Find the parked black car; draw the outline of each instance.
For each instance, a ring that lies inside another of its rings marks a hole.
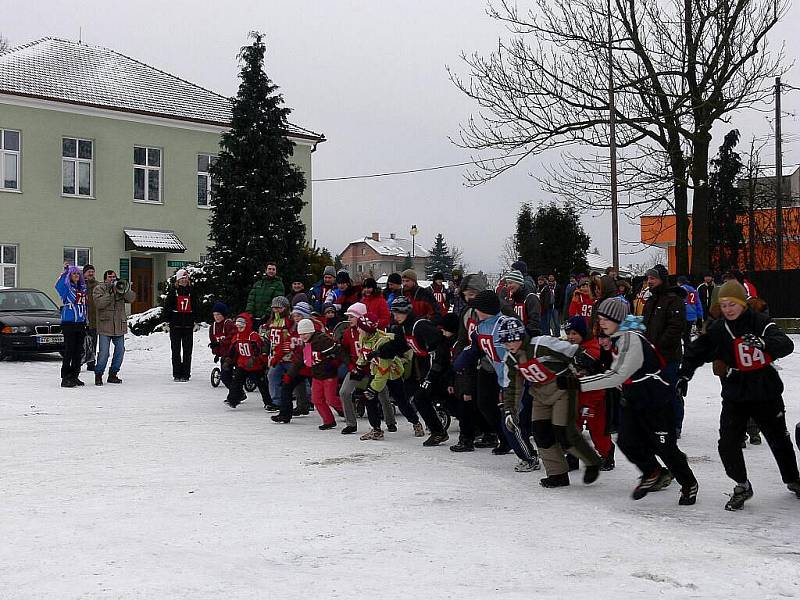
[[[47,353],[64,351],[64,339],[61,329],[59,307],[44,293],[35,289],[9,288],[0,290],[0,360],[24,353]]]

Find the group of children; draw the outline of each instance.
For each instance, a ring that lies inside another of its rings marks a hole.
[[[303,394],[310,380],[311,402],[322,420],[320,430],[336,428],[336,414],[345,419],[344,435],[358,431],[359,404],[364,408],[370,427],[361,440],[383,440],[385,430],[396,432],[395,406],[411,425],[415,436],[424,438],[423,446],[438,446],[449,439],[441,411],[459,419],[460,440],[449,448],[456,453],[491,447],[493,454],[515,453],[519,459],[516,471],[536,471],[542,461],[546,475],[540,482],[545,489],[570,485],[569,472],[584,463],[583,483],[592,484],[603,471],[615,468],[615,446],[642,472],[632,495],[636,500],[670,485],[674,477],[680,485],[679,505],[695,504],[699,484],[678,444],[673,410],[675,393],[686,394],[687,382],[702,363],[714,361],[725,365],[721,373],[723,404],[719,450],[726,471],[737,485],[725,509],[738,510],[752,494],[738,440],[751,417],[760,427],[777,461],[786,486],[800,498],[800,478],[783,411],[782,384],[772,362],[792,352],[792,342],[767,316],[750,310],[742,287],[734,280],[720,287],[718,301],[723,315],[686,348],[677,386],[664,374],[665,360],[644,334],[642,319],[631,314],[627,300],[611,297],[580,310],[565,323],[565,339],[539,333],[536,294],[527,288],[521,273],[509,272],[499,296],[480,274],[466,275],[457,290],[462,307],[458,313],[428,306],[411,272],[384,293],[370,286],[340,303],[326,303],[320,312],[302,300],[292,305],[285,296],[276,296],[255,330],[252,316],[245,312],[230,320],[226,305],[217,302],[209,333],[211,350],[221,362],[222,380],[229,389],[226,403],[234,409],[245,399],[244,381],[253,377],[273,421],[283,424],[310,411]],[[388,307],[389,319],[375,307]]]

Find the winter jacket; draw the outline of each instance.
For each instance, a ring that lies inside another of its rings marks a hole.
[[[585,355],[593,359],[595,364],[585,372],[580,372],[581,375],[595,374],[607,370],[601,367],[601,350],[597,338],[591,338],[582,342],[579,346]],[[579,405],[599,406],[605,400],[606,390],[595,390],[593,391],[580,391],[578,394],[578,401]]]
[[[237,367],[247,372],[257,373],[266,370],[266,364],[263,340],[252,328],[252,316],[248,313],[241,313],[237,318],[244,318],[246,324],[243,331],[237,331],[232,340],[230,352],[230,357],[234,360]]]
[[[501,299],[501,305],[506,311],[510,310],[522,321],[529,336],[540,335],[541,319],[541,309],[538,295],[533,292],[528,292],[524,287],[520,287],[513,295],[505,294]]]
[[[362,294],[361,301],[367,308],[367,312],[370,313],[376,317],[379,328],[384,330],[388,328],[391,318],[389,306],[381,293],[374,293],[368,296]]]
[[[278,316],[273,312],[271,321],[260,326],[259,333],[268,345],[269,349],[270,366],[275,366],[281,362],[291,362],[292,351],[291,342],[291,331],[293,323],[288,317]]]
[[[335,283],[330,286],[325,286],[323,280],[319,280],[311,289],[311,296],[308,298],[313,301],[312,306],[316,312],[321,314],[323,310],[323,306],[328,296],[336,287]]]
[[[258,318],[262,318],[271,311],[271,304],[273,299],[278,296],[285,295],[285,290],[283,282],[280,278],[264,276],[254,283],[248,295],[246,307],[246,312]]]
[[[737,320],[729,321],[723,317],[710,323],[705,334],[701,335],[687,346],[679,372],[680,376],[691,378],[698,367],[707,362],[724,363],[724,372],[721,377],[723,400],[738,402],[757,402],[779,398],[783,391],[783,383],[772,362],[792,353],[795,348],[792,340],[764,313],[747,308]],[[760,350],[744,345],[741,338],[748,333],[764,339],[764,349]]]
[[[325,299],[325,303],[330,303],[338,306],[340,312],[345,313],[352,304],[359,302],[362,290],[362,286],[358,285],[351,285],[344,290],[340,290],[335,286]]]
[[[616,279],[609,274],[605,274],[600,277],[601,295],[601,300],[613,297],[617,292]]]
[[[213,355],[221,357],[225,357],[230,355],[231,345],[236,334],[238,332],[233,320],[227,318],[220,322],[213,321],[209,328],[209,337],[210,341],[209,345]]]
[[[431,381],[435,378],[439,378],[448,367],[450,356],[449,349],[445,357],[436,352],[443,346],[444,334],[428,319],[419,319],[412,313],[404,322],[393,329],[396,341],[394,346],[388,346],[384,348],[401,348],[402,352],[396,354],[403,354],[409,350],[413,352],[412,363],[412,373],[418,381],[426,380]]]
[[[555,307],[555,296],[554,289],[549,286],[546,282],[539,290],[539,297],[542,314]]]
[[[388,381],[403,378],[409,359],[405,356],[382,357],[381,352],[382,347],[393,342],[394,335],[379,330],[372,334],[361,333],[359,342],[360,354],[357,364],[359,368],[364,369],[368,368],[371,376],[369,387],[373,392],[382,392]]]
[[[639,291],[634,299],[631,313],[636,316],[642,316],[644,312],[644,308],[647,302],[652,295],[651,291],[645,283]]]
[[[681,287],[668,287],[663,283],[651,289],[651,296],[644,305],[643,316],[647,339],[653,344],[667,362],[679,361],[682,354],[682,341],[686,320],[686,311],[684,301],[687,292]]]
[[[580,316],[584,318],[588,331],[592,320],[593,308],[595,303],[595,299],[591,297],[591,295],[583,293],[578,289],[573,294],[573,296],[568,308],[567,314],[569,318],[576,316]]]
[[[86,303],[86,295],[87,291],[81,270],[75,267],[66,268],[56,282],[55,287],[62,301],[61,318],[62,323],[86,323],[87,316]],[[78,273],[80,278],[77,284],[70,281],[70,277],[72,273]]]
[[[432,284],[430,288],[435,300],[439,304],[440,314],[445,314],[449,311],[450,301],[450,294],[446,287],[443,285]]]
[[[193,328],[199,319],[198,315],[199,305],[194,288],[191,285],[187,286],[171,286],[167,292],[164,303],[164,314],[171,329],[182,329]]]
[[[697,286],[697,292],[703,311],[704,318],[709,318],[710,308],[712,303],[712,299],[714,295],[715,284],[713,282],[709,284],[704,282]]]
[[[114,337],[124,335],[128,332],[125,303],[129,304],[135,300],[137,294],[130,288],[123,296],[114,291],[114,285],[110,283],[101,283],[94,287],[93,298],[97,313],[97,334]]]
[[[309,370],[313,379],[323,380],[337,378],[338,368],[344,358],[342,346],[326,333],[321,331],[315,331],[308,342],[304,342],[300,358],[293,363],[288,372],[289,377],[293,378],[298,375],[304,365]]]
[[[479,322],[471,335],[470,346],[460,353],[454,364],[456,372],[474,368],[479,362],[482,369],[495,372],[501,385],[504,371],[503,363],[505,358],[506,352],[505,346],[498,341],[498,330],[502,321],[510,317],[501,314],[497,314]]]
[[[681,286],[686,292],[686,297],[684,301],[686,309],[686,320],[689,322],[693,322],[704,318],[704,314],[703,307],[696,289],[688,284],[684,284]]]
[[[101,283],[94,279],[90,281],[88,280],[85,281],[87,292],[86,302],[87,308],[87,326],[92,329],[97,329],[97,311],[94,300],[94,289]]]
[[[430,288],[424,288],[417,285],[408,290],[403,290],[402,293],[412,304],[413,312],[418,318],[427,318],[432,320],[437,323],[442,314],[441,309]]]

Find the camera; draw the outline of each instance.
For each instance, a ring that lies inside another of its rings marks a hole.
[[[115,292],[120,295],[126,294],[130,289],[130,285],[129,281],[121,279],[117,279],[113,284],[113,288]]]

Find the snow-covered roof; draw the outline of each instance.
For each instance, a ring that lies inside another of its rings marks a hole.
[[[376,280],[376,283],[382,288],[386,288],[388,281],[388,275],[385,274]],[[426,280],[418,280],[417,283],[418,287],[427,288],[432,285],[432,281]]]
[[[140,114],[224,126],[228,126],[231,119],[231,99],[148,65],[110,49],[62,39],[46,37],[12,49],[0,54],[0,93],[50,100]],[[291,124],[286,134],[309,139],[323,140],[325,136]]]
[[[606,268],[612,266],[612,263],[599,254],[588,252],[586,255],[587,264],[589,265],[590,270],[597,271],[604,273]],[[630,276],[630,273],[623,268],[619,268],[619,274],[622,276]]]
[[[162,231],[131,229],[124,229],[124,233],[126,238],[126,250],[156,251],[181,253],[186,251],[186,247],[173,231]]]
[[[362,243],[367,243],[374,251],[383,256],[400,257],[405,257],[412,253],[412,241],[404,238],[391,237],[391,234],[386,236],[380,235],[379,240],[375,240],[372,236],[368,236],[351,241],[348,245]],[[421,246],[417,243],[413,244],[415,248],[414,257],[427,258],[429,253]]]

